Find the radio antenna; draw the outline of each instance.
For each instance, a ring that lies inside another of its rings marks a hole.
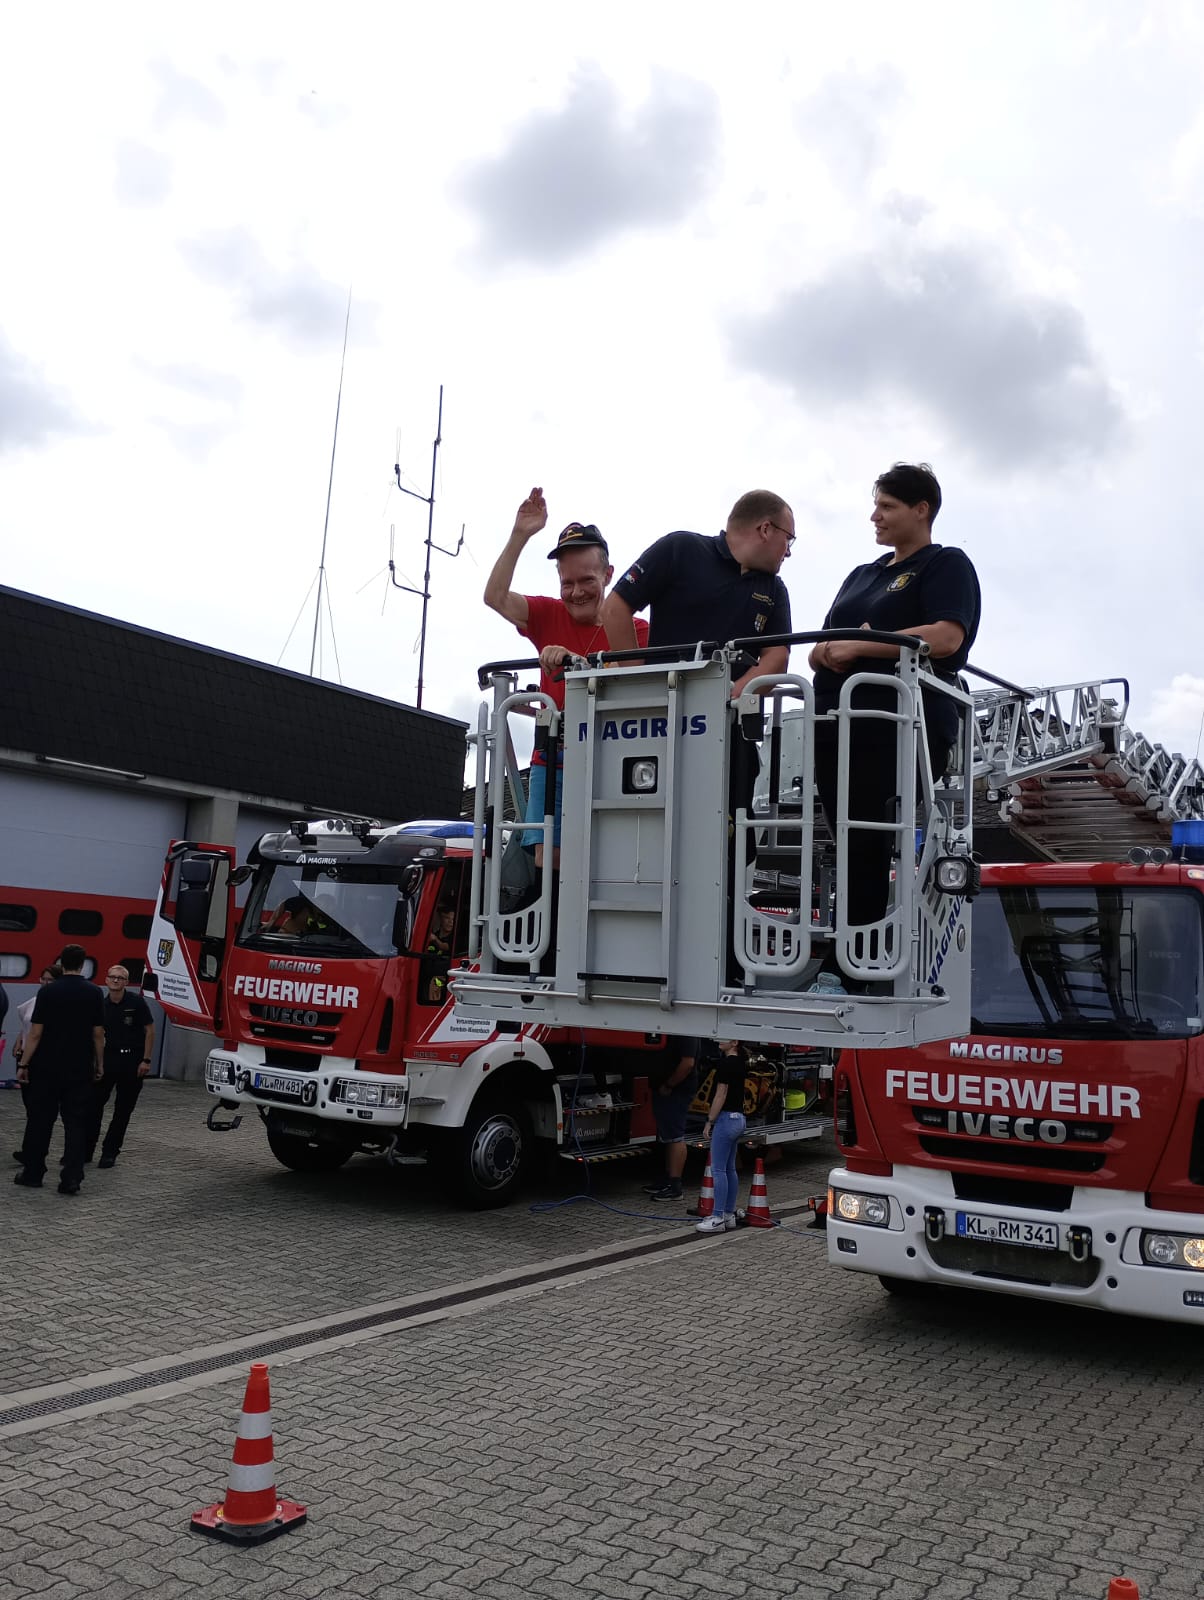
[[[324,591],[327,610],[330,620],[332,645],[334,641],[333,615],[331,610],[326,572],[326,555],[333,481],[348,337],[352,292],[349,287],[336,407],[324,524],[318,573],[309,675],[314,677],[321,624]],[[336,669],[338,666],[337,645],[335,645]]]
[[[422,604],[416,707],[422,709],[423,696],[426,640],[430,597],[431,559],[432,550],[453,558],[459,555],[464,543],[464,525],[454,551],[433,543],[433,525],[438,455],[441,444],[443,397],[443,385],[439,385],[439,393],[436,432],[432,450],[430,488],[426,497],[402,483],[400,461],[400,431],[398,435],[398,447],[394,470],[397,488],[403,493],[426,504],[428,508],[427,532],[425,542],[425,567],[421,589],[408,584],[398,582],[391,543],[388,568],[392,585],[396,588],[421,596]]]

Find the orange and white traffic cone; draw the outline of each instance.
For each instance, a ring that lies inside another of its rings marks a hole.
[[[266,1362],[252,1363],[236,1437],[225,1500],[192,1513],[191,1526],[195,1531],[245,1545],[261,1543],[307,1521],[306,1506],[276,1498],[268,1368]]]
[[[1107,1600],[1139,1600],[1139,1587],[1135,1581],[1125,1577],[1116,1577],[1110,1580],[1108,1591]]]
[[[746,1226],[758,1228],[772,1228],[778,1225],[772,1217],[769,1209],[763,1159],[757,1156],[746,1217]]]
[[[709,1156],[707,1163],[700,1190],[698,1206],[688,1210],[687,1215],[704,1219],[711,1217],[714,1212],[714,1188],[711,1162]]]

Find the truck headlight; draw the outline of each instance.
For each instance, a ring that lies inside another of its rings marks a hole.
[[[1141,1235],[1141,1255],[1146,1264],[1162,1267],[1204,1271],[1204,1238],[1160,1232],[1143,1231]]]
[[[233,1062],[224,1057],[212,1055],[206,1059],[205,1070],[206,1084],[221,1085],[233,1084],[235,1080],[235,1070]]]
[[[829,1208],[840,1220],[877,1227],[888,1226],[890,1215],[889,1199],[883,1195],[865,1194],[849,1191],[835,1190]]]

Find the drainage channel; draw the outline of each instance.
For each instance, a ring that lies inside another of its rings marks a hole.
[[[255,1338],[170,1364],[151,1360],[143,1371],[126,1369],[127,1375],[113,1374],[112,1381],[53,1386],[53,1391],[0,1411],[0,1437],[20,1434],[102,1411],[122,1409],[155,1391],[201,1387],[252,1361],[287,1355],[312,1347],[357,1342],[357,1336],[400,1330],[419,1323],[435,1321],[473,1306],[560,1281],[589,1276],[688,1246],[710,1248],[721,1241],[697,1239],[692,1230],[593,1251],[501,1276],[416,1297],[377,1310],[321,1319],[313,1324]]]

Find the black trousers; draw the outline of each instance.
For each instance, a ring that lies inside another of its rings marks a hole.
[[[101,1080],[94,1085],[87,1130],[86,1159],[92,1159],[100,1132],[104,1111],[111,1095],[115,1092],[115,1106],[102,1144],[102,1154],[115,1156],[120,1153],[128,1125],[142,1088],[143,1080],[138,1074],[137,1062],[114,1064],[106,1063]]]
[[[866,720],[853,723],[850,735],[849,786],[849,820],[881,822],[896,820],[897,783],[895,725]],[[890,892],[890,876],[895,835],[853,830],[849,839],[848,920],[852,926],[878,922],[885,916]],[[835,725],[819,722],[816,726],[815,774],[817,791],[828,825],[835,838],[837,802],[837,731]],[[947,771],[952,745],[942,736],[929,729],[928,746],[934,781],[939,781]]]
[[[83,1180],[89,1116],[91,1111],[93,1083],[89,1073],[40,1064],[35,1060],[30,1072],[26,1127],[22,1143],[25,1170],[39,1178],[46,1172],[46,1159],[56,1120],[61,1116],[64,1126],[64,1156],[61,1175],[64,1182],[77,1184]]]

